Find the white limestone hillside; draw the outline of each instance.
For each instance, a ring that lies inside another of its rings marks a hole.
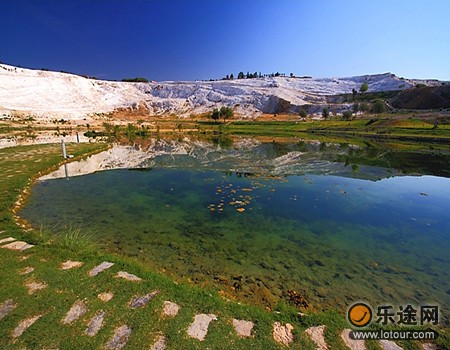
[[[90,79],[71,74],[27,69],[0,64],[0,111],[15,111],[26,112],[40,118],[56,118],[74,119],[81,118],[93,113],[108,112],[121,107],[136,107],[145,103],[149,110],[149,115],[175,114],[182,116],[188,116],[193,113],[202,113],[217,107],[226,106],[233,107],[236,113],[246,116],[277,112],[281,104],[286,112],[297,112],[302,105],[326,105],[326,96],[350,92],[354,89],[358,90],[363,82],[367,81],[370,91],[382,91],[404,89],[411,87],[413,83],[407,80],[401,79],[390,73],[344,78],[317,79],[284,77],[205,82],[163,82],[141,83],[113,82]]]

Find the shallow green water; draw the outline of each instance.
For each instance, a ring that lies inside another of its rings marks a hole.
[[[432,176],[404,176],[372,181],[325,175],[295,175],[284,177],[265,177],[239,173],[185,169],[157,169],[105,171],[78,177],[40,182],[34,187],[30,200],[20,215],[38,227],[42,224],[49,226],[71,223],[94,227],[106,249],[136,257],[161,270],[203,284],[214,284],[228,293],[272,307],[280,300],[288,300],[288,290],[295,290],[307,300],[310,308],[319,309],[330,306],[344,307],[359,299],[375,303],[439,303],[445,307],[449,305],[450,237],[450,179]]]

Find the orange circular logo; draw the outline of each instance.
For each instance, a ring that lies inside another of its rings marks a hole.
[[[364,303],[356,303],[350,307],[347,314],[348,320],[353,326],[358,327],[364,327],[368,325],[371,321],[372,317],[372,311],[370,307],[366,304]]]

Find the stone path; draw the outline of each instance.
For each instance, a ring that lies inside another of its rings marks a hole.
[[[107,313],[100,309],[89,319],[83,319],[89,309],[87,300],[76,300],[61,321],[62,325],[69,325],[80,319],[85,326],[84,334],[90,337],[95,337],[107,321]],[[193,321],[185,331],[189,337],[202,341],[206,339],[211,322],[219,320],[215,314],[195,314]],[[108,341],[104,345],[104,349],[118,350],[123,349],[127,344],[132,334],[131,326],[124,324],[115,328]],[[279,322],[273,322],[272,334],[274,341],[284,346],[289,346],[295,341],[294,337],[295,329],[290,323],[283,324]],[[314,344],[317,350],[331,350],[325,339],[325,325],[319,325],[308,328],[304,331]],[[232,325],[238,337],[245,338],[254,336],[254,322],[249,320],[233,319]],[[140,309],[145,307],[159,294],[159,290],[154,290],[146,294],[133,296],[126,306],[132,309]],[[20,321],[10,336],[15,339],[20,337],[24,332],[41,318],[44,314],[37,314]],[[367,350],[364,340],[354,340],[349,337],[350,329],[344,329],[341,334],[342,342],[351,350]],[[11,237],[0,239],[1,247],[20,251],[33,247],[26,242],[18,241]],[[162,303],[161,318],[172,318],[177,316],[181,308],[178,304],[167,300]],[[7,299],[0,304],[0,320],[9,316],[11,312],[18,307],[18,303],[12,299]],[[44,281],[37,281],[30,277],[24,284],[28,289],[29,295],[48,287]],[[165,350],[169,340],[161,332],[148,347],[151,350]],[[105,261],[90,270],[88,274],[93,277],[112,267],[114,263]],[[142,278],[124,271],[118,271],[115,276],[130,282],[140,282]],[[384,350],[405,350],[393,341],[381,340],[378,345]],[[68,270],[82,266],[84,262],[67,260],[60,265],[60,270]],[[98,295],[99,300],[106,303],[114,297],[114,292],[103,292]],[[34,270],[33,266],[28,266],[17,272],[22,275],[32,274]],[[436,345],[424,342],[421,346],[423,350],[436,350]]]

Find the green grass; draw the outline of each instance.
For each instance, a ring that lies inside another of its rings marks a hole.
[[[158,334],[164,333],[168,340],[167,349],[282,349],[272,338],[272,325],[274,321],[289,322],[295,326],[295,340],[290,349],[315,349],[314,345],[303,332],[309,326],[325,324],[327,328],[325,335],[331,349],[346,349],[340,337],[341,331],[349,326],[342,314],[332,310],[300,317],[297,309],[281,303],[275,312],[225,299],[216,291],[185,284],[179,284],[167,277],[157,273],[139,261],[134,259],[106,253],[95,243],[95,232],[87,232],[77,227],[66,227],[57,232],[45,227],[38,232],[24,230],[16,225],[12,211],[19,196],[32,182],[35,177],[61,164],[60,145],[38,145],[0,149],[0,232],[0,238],[11,236],[37,245],[23,253],[0,248],[0,303],[11,298],[17,302],[17,308],[0,321],[0,349],[41,349],[45,348],[76,349],[102,349],[116,328],[126,323],[133,331],[126,349],[148,349]],[[188,338],[186,331],[196,313],[214,313],[219,319],[211,323],[205,342]],[[63,325],[61,321],[73,303],[78,300],[85,300],[88,305],[88,314],[69,325]],[[84,334],[88,321],[100,309],[108,313],[104,326],[96,336],[90,338]],[[231,324],[233,318],[255,321],[254,337],[242,339],[235,334]],[[161,292],[143,309],[131,309],[126,305],[134,295],[148,293],[155,290]],[[15,342],[10,335],[20,321],[37,314],[43,314],[42,318],[27,330]],[[78,157],[105,149],[105,145],[78,145],[68,144],[68,152]],[[181,307],[180,314],[171,319],[160,317],[164,300],[176,301]],[[88,271],[103,261],[112,261],[114,266],[95,277],[89,277]],[[44,282],[49,286],[30,296],[24,284],[31,280]],[[126,271],[142,278],[142,282],[132,282],[113,277],[119,271]],[[68,259],[85,262],[81,267],[64,271],[59,268],[60,264]],[[97,294],[108,291],[114,293],[114,298],[106,303],[99,300]],[[30,266],[36,269],[30,274],[21,276],[20,271]],[[368,342],[368,349],[380,349],[375,342]],[[448,346],[448,339],[441,336],[440,343]],[[412,349],[416,347],[412,342],[405,342]]]

